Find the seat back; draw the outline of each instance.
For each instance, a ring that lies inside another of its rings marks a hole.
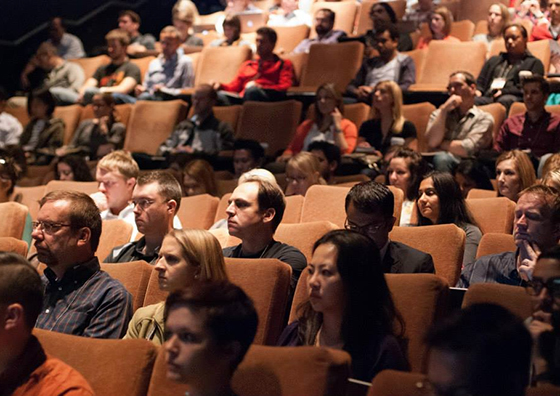
[[[115,219],[111,220],[104,220],[102,224],[102,230],[99,243],[96,254],[100,259],[101,261],[108,257],[113,248],[124,245],[131,240],[133,230],[133,226],[129,223],[121,219]]]
[[[11,252],[16,253],[24,257],[27,257],[28,247],[27,243],[20,239],[13,237],[0,237],[0,251],[5,252]]]
[[[414,49],[416,50],[406,51],[408,52],[403,52],[403,54],[410,56],[414,62],[415,66],[415,74],[416,80],[417,82],[419,78],[422,73],[424,66],[425,59],[427,54],[427,49]]]
[[[29,214],[29,210],[25,205],[14,202],[7,202],[3,203],[0,203],[0,216],[1,222],[0,233],[0,237],[12,237],[18,239],[22,238],[27,216]]]
[[[119,122],[123,123],[125,126],[127,125],[133,108],[133,104],[121,104],[115,106],[115,112],[119,119]],[[94,119],[93,107],[91,104],[83,107],[79,122],[90,119]]]
[[[16,194],[21,194],[21,203],[28,208],[30,215],[32,219],[36,219],[39,208],[39,201],[45,194],[46,186],[40,185],[41,186],[27,187],[15,187],[14,192]]]
[[[485,303],[495,304],[504,307],[516,315],[523,320],[532,315],[532,303],[531,298],[527,293],[523,287],[491,283],[478,283],[470,286],[467,291],[463,300],[462,307],[465,308],[474,304]]]
[[[309,36],[310,30],[309,26],[305,25],[300,25],[296,26],[275,26],[273,27],[276,32],[278,36],[278,39],[275,47],[276,51],[283,51],[283,53],[291,53],[298,44]]]
[[[492,115],[494,121],[493,131],[492,133],[493,139],[494,141],[499,131],[502,124],[506,117],[506,111],[503,105],[499,103],[492,103],[478,107],[480,109]]]
[[[468,0],[460,0],[459,11],[459,18],[463,20],[464,19],[468,19],[475,23],[481,20],[487,20],[487,12],[490,6],[497,2],[492,0],[478,0],[475,2]],[[509,4],[505,1],[498,1],[507,5]]]
[[[181,204],[177,215],[181,222],[183,228],[207,229],[212,226],[218,205],[219,199],[208,194],[199,195],[190,197],[183,197],[181,200]]]
[[[525,104],[521,102],[514,102],[511,107],[510,110],[508,117],[511,117],[520,114],[525,113],[527,110]],[[545,110],[553,114],[560,115],[560,105],[547,105],[549,106],[545,106]]]
[[[140,101],[136,102],[131,114],[124,144],[124,149],[132,152],[141,152],[155,156],[159,146],[171,133],[175,125],[184,118],[187,112],[187,104],[180,100],[174,100],[172,101]]]
[[[400,396],[404,395],[409,396],[430,396],[433,394],[429,388],[423,385],[426,379],[425,375],[418,373],[411,373],[392,370],[384,370],[374,377],[371,386],[368,391],[367,396]]]
[[[273,155],[287,147],[295,135],[296,129],[300,120],[302,106],[301,102],[292,100],[272,103],[256,102],[245,102],[242,108],[236,135],[237,139],[252,139],[261,142],[266,142],[268,146],[266,151],[268,155]]]
[[[390,234],[391,241],[400,242],[431,255],[433,259],[435,268],[435,273],[446,280],[449,285],[455,285],[459,278],[462,266],[466,236],[464,231],[453,224],[414,227],[394,227]]]
[[[146,72],[148,70],[150,62],[156,58],[153,56],[146,56],[146,57],[130,59],[131,63],[135,64],[140,70],[141,75],[141,79],[143,80]]]
[[[359,9],[359,5],[352,1],[331,2],[324,1],[320,1],[313,3],[310,14],[314,16],[319,9],[331,9],[336,15],[335,21],[333,29],[338,30],[343,30],[348,35],[352,35],[354,28],[354,23]],[[316,37],[316,32],[313,28],[310,33],[310,38]]]
[[[156,270],[152,270],[150,274],[143,304],[143,306],[146,306],[158,303],[163,301],[167,298],[168,292],[160,290],[158,278],[159,274]]]
[[[84,71],[85,77],[87,79],[94,76],[93,75],[99,67],[110,63],[111,59],[106,55],[98,55],[100,56],[73,59],[68,60],[81,66]]]
[[[513,235],[509,234],[501,233],[487,233],[482,236],[477,251],[477,259],[484,256],[506,252],[512,252],[516,250],[516,246],[515,244]]]
[[[319,185],[314,185],[309,188],[306,194],[303,205],[302,212],[301,222],[306,223],[316,221],[328,221],[334,224],[343,229],[346,217],[345,206],[345,199],[350,189],[349,187],[343,187]]]
[[[515,203],[507,198],[503,197],[497,197],[495,198],[483,198],[471,200],[467,200],[467,206],[483,234],[488,233],[500,233],[511,234],[513,230],[513,221],[514,217]]]
[[[301,53],[292,53],[294,52],[282,55],[282,59],[286,59],[291,61],[293,66],[293,72],[294,72],[292,84],[294,86],[300,85],[301,78],[307,65],[308,58],[308,54],[303,52]]]
[[[429,119],[431,113],[436,109],[434,105],[428,102],[421,102],[423,103],[412,104],[403,106],[403,117],[415,125],[417,133],[417,151],[422,152],[428,151],[427,141],[425,135],[426,130]]]
[[[467,201],[473,199],[490,198],[494,198],[498,197],[498,192],[494,190],[488,190],[472,188],[468,193],[467,196]]]
[[[5,107],[5,112],[11,115],[17,119],[22,125],[24,127],[29,123],[30,119],[30,117],[27,111],[27,107]]]
[[[452,22],[451,30],[450,35],[457,38],[462,41],[471,41],[475,30],[475,25],[472,21],[468,20],[463,20],[461,21]]]
[[[79,105],[72,105],[70,106],[57,106],[54,111],[53,116],[59,118],[63,120],[65,125],[64,138],[64,145],[69,144],[71,140],[78,125],[82,112],[82,107]]]
[[[345,352],[328,348],[310,347],[288,347],[282,348],[252,345],[233,376],[232,385],[235,393],[244,396],[261,396],[265,395],[274,396],[336,396],[346,394],[347,380],[350,373],[350,356]],[[150,382],[148,396],[173,396],[184,394],[188,390],[187,386],[167,379],[167,368],[164,349],[160,347]]]
[[[325,234],[330,231],[338,228],[336,225],[327,221],[316,221],[316,222],[289,224],[280,224],[275,234],[275,239],[279,241],[298,248],[304,255],[309,263],[311,259],[312,255],[312,249],[315,242]]]
[[[205,47],[201,53],[198,63],[195,75],[195,86],[206,83],[210,83],[214,81],[225,83],[230,82],[237,74],[238,70],[242,63],[250,59],[252,54],[251,48],[247,46],[238,46],[234,47]]]
[[[391,185],[387,186],[392,193],[393,193],[394,199],[394,214],[395,220],[396,218],[395,224],[400,224],[400,218],[402,209],[402,205],[404,201],[404,193],[402,190]]]
[[[50,180],[45,187],[45,194],[57,190],[69,190],[82,192],[86,194],[90,194],[98,192],[98,186],[96,181],[88,182],[78,182],[70,181]]]
[[[557,396],[560,392],[560,387],[549,384],[546,384],[540,385],[540,383],[538,387],[531,387],[527,388],[525,395],[528,396]]]
[[[548,40],[541,40],[537,41],[527,42],[527,48],[529,52],[530,52],[543,63],[545,73],[547,73],[550,67],[550,44]],[[493,40],[491,44],[489,53],[489,57],[495,56],[502,52],[506,51],[505,47],[505,43],[502,37],[498,39]]]
[[[221,121],[225,122],[231,125],[233,130],[235,131],[237,127],[238,121],[241,111],[241,105],[234,105],[230,106],[217,106],[213,107],[213,112],[216,118]],[[188,117],[192,117],[194,113],[194,109],[192,106],[189,111]]]
[[[145,261],[142,260],[136,261],[115,264],[109,263],[101,263],[101,269],[106,272],[114,278],[121,282],[126,289],[133,297],[133,309],[135,310],[143,306],[148,283],[153,267]]]

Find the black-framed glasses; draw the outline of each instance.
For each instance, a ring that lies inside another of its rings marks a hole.
[[[529,281],[526,287],[527,293],[531,296],[537,296],[541,294],[543,289],[546,288],[548,291],[551,297],[555,299],[560,300],[560,277],[556,277],[548,279],[545,283],[539,280]]]
[[[364,234],[374,233],[380,230],[385,224],[383,223],[376,223],[378,224],[371,223],[363,226],[359,226],[351,223],[346,219],[344,224],[344,228],[348,230],[355,231],[359,233]]]
[[[33,221],[32,224],[33,230],[38,229],[48,234],[52,234],[58,231],[60,228],[65,227],[71,227],[71,224],[59,223],[55,222],[43,221]]]

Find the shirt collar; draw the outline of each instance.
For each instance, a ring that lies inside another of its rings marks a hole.
[[[97,257],[94,257],[85,262],[77,264],[67,270],[63,275],[62,279],[58,280],[53,270],[47,267],[44,271],[44,273],[49,283],[49,287],[54,287],[54,285],[62,285],[70,283],[83,283],[95,273],[100,270],[100,265]]]

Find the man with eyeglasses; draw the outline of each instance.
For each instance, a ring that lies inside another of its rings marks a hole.
[[[393,227],[396,220],[393,215],[394,207],[394,195],[385,185],[372,181],[354,185],[346,197],[345,206],[346,214],[345,229],[356,231],[371,238],[380,250],[384,273],[435,273],[432,256],[399,242],[390,241],[389,234]]]
[[[180,183],[169,173],[164,171],[155,171],[140,176],[132,195],[133,210],[138,231],[144,235],[138,240],[113,249],[104,262],[109,263],[118,263],[143,260],[151,264],[155,264],[165,235],[173,229],[174,218],[179,208],[182,196]]]
[[[95,255],[99,242],[102,224],[98,209],[92,199],[84,193],[72,191],[53,191],[44,196],[39,202],[40,208],[32,232],[39,262],[47,265],[42,278],[45,289],[43,307],[36,323],[37,328],[81,336],[96,338],[120,338],[124,335],[132,315],[132,297],[121,283],[100,269],[99,261]]]

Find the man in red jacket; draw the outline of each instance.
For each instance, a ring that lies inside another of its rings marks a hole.
[[[290,60],[285,60],[281,59],[273,52],[277,39],[277,35],[275,31],[268,27],[263,27],[257,30],[256,44],[258,57],[254,60],[250,60],[245,62],[241,65],[237,75],[230,83],[225,84],[214,82],[213,85],[216,90],[220,90],[219,95],[220,101],[226,104],[238,103],[242,101],[278,101],[286,99],[286,92],[292,84],[293,76],[293,66]]]

